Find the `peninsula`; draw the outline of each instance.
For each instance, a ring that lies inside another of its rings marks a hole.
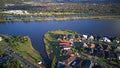
[[[0,47],[2,51],[11,56],[19,60],[22,64],[22,66],[26,68],[26,67],[30,67],[34,68],[38,67],[36,68],[40,67],[39,63],[40,61],[40,63],[43,62],[40,55],[39,54],[32,46],[30,38],[27,36],[12,36],[0,34]],[[10,62],[12,62],[8,60],[10,59],[6,60]],[[20,65],[16,65],[17,67]],[[1,60],[2,58],[3,57],[0,58]],[[6,67],[8,66],[7,64]],[[2,63],[1,61],[0,63]],[[3,63],[5,63],[4,61]],[[26,66],[23,66],[24,65]]]
[[[100,67],[108,68],[109,66],[117,68],[118,67],[120,67],[119,65],[120,63],[119,59],[120,55],[120,39],[116,39],[112,37],[97,36],[91,35],[79,34],[75,32],[68,30],[56,30],[52,31],[48,31],[44,36],[44,42],[46,46],[46,50],[50,59],[52,59],[51,67],[54,68],[59,67],[57,68],[64,67],[87,67],[85,66],[90,67],[98,67],[102,68]]]

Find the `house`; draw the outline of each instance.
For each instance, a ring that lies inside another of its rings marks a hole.
[[[65,68],[66,65],[62,62],[58,62],[57,68]]]
[[[41,62],[38,62],[39,68],[43,68],[44,64],[43,66],[43,62],[39,61]]]
[[[67,53],[66,54],[70,55],[74,53],[72,50],[67,50]]]
[[[65,63],[68,67],[72,61],[77,57],[73,55],[71,55],[68,59],[64,60]]]
[[[90,44],[90,48],[92,49],[95,48],[95,44]]]
[[[0,41],[2,41],[2,37],[0,37]]]
[[[81,39],[81,36],[79,35],[77,35],[77,39]]]
[[[63,48],[61,51],[62,55],[67,55],[67,50],[63,50]]]
[[[115,43],[120,43],[120,41],[118,40],[114,40],[117,42]]]
[[[120,53],[117,53],[117,56],[120,61]]]
[[[63,39],[63,36],[61,35],[58,36],[60,37],[58,38]]]
[[[39,64],[39,65],[43,63],[41,61],[37,63]]]
[[[81,42],[80,45],[80,46],[84,47],[88,47],[89,46],[85,43]]]
[[[87,39],[89,37],[86,35],[82,35],[82,39]]]
[[[112,50],[111,45],[106,45],[108,46],[107,49],[108,50]]]
[[[69,43],[70,41],[72,45],[74,40],[75,39],[70,38],[72,39],[69,39]]]
[[[75,37],[76,36],[72,35],[72,38],[75,39]]]
[[[68,39],[68,35],[63,35],[63,40],[67,40]]]
[[[76,59],[72,62],[71,62],[70,66],[73,68],[81,68],[81,62],[84,60],[80,60],[82,59],[76,57]]]
[[[82,63],[82,68],[92,68],[94,64],[93,64],[91,60],[84,60]]]
[[[114,51],[114,52],[119,53],[120,53],[120,47],[118,45],[117,47]]]
[[[69,55],[73,54],[73,52],[70,48],[70,50],[66,50],[62,49],[61,51],[62,55]]]
[[[105,37],[103,37],[103,41],[106,42],[111,42],[111,40],[109,38]]]
[[[71,39],[72,37],[71,33],[70,35],[69,33],[68,38]]]
[[[59,45],[63,47],[67,47],[71,46],[70,42],[60,42]]]
[[[90,40],[92,40],[90,41],[94,40],[94,36],[91,36],[87,39]]]

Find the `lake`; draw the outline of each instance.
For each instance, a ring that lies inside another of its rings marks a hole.
[[[49,60],[45,51],[43,40],[43,37],[45,33],[51,30],[59,30],[57,29],[65,30],[63,29],[71,30],[75,31],[81,34],[90,34],[95,35],[93,34],[97,35],[112,36],[119,36],[120,38],[120,20],[111,20],[101,19],[103,20],[99,19],[81,19],[79,20],[74,20],[58,21],[49,21],[33,22],[20,22],[6,23],[0,24],[0,34],[5,34],[18,36],[18,35],[22,36],[26,35],[30,37],[32,41],[33,46],[40,54],[46,63],[49,64]]]

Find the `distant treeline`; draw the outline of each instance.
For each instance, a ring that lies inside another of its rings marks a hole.
[[[81,13],[96,14],[120,14],[120,3],[112,3],[114,4],[108,3],[107,4],[101,3],[67,3],[61,4],[55,5],[57,4],[53,5],[54,4],[48,5],[39,5],[39,2],[37,6],[25,5],[9,6],[4,8],[5,11],[5,9],[8,10],[28,10],[30,12],[70,12]]]
[[[80,3],[70,3],[73,1],[78,1],[76,0],[71,0],[71,2],[63,3],[64,4],[55,3],[51,4],[47,3],[42,3],[38,2],[31,4],[25,4],[22,2],[28,1],[28,2],[31,0],[0,0],[0,9],[1,11],[6,10],[28,10],[30,12],[71,12],[80,13],[95,14],[120,14],[120,4],[119,0],[117,0],[113,2],[113,0],[106,0],[103,2],[97,3],[93,0],[95,2],[89,1],[91,2],[84,1],[84,3],[80,2],[82,3],[78,2]],[[5,7],[5,4],[9,4],[11,3],[16,5],[14,6],[9,6]],[[54,0],[54,1],[58,1],[56,0]],[[67,1],[68,1],[70,0],[65,0]],[[60,0],[63,1],[64,1],[64,0]],[[53,0],[52,1],[51,1],[52,2]]]

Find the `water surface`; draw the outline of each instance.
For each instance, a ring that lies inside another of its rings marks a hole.
[[[20,22],[8,23],[0,24],[0,34],[16,35],[17,37],[18,35],[22,36],[26,35],[30,37],[32,41],[33,46],[41,55],[47,64],[49,64],[48,60],[49,62],[49,60],[44,49],[45,49],[44,46],[43,41],[43,37],[45,33],[51,30],[56,30],[60,29],[65,30],[63,29],[71,30],[75,31],[81,34],[92,34],[108,36],[108,35],[111,36],[120,36],[120,20],[108,20],[92,19],[82,19],[80,20],[74,20],[58,21],[50,21],[34,22]]]

